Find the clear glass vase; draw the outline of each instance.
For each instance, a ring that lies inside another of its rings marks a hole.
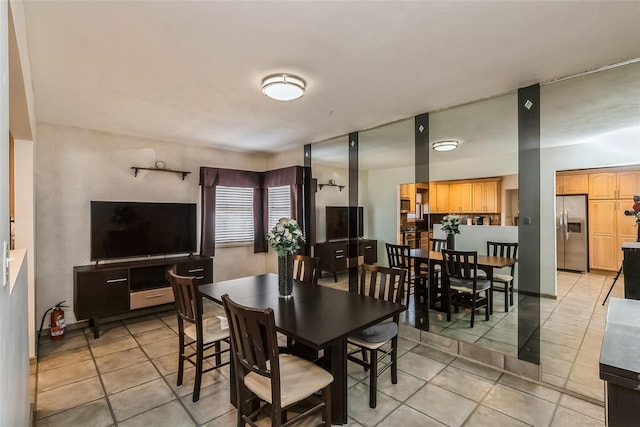
[[[283,255],[278,255],[278,282],[279,296],[283,298],[287,298],[291,297],[293,286],[293,253],[287,252]]]

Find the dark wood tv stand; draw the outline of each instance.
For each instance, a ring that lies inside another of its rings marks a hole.
[[[337,283],[337,273],[347,270],[348,266],[348,240],[340,240],[336,241],[332,241],[316,243],[314,247],[314,256],[320,258],[320,270],[333,273],[334,279]],[[367,239],[358,239],[358,254],[364,257],[365,264],[375,264],[377,261],[377,240]]]
[[[166,278],[166,270],[176,264],[178,275],[195,276],[197,285],[213,282],[213,259],[209,257],[195,256],[178,257],[78,266],[74,266],[74,312],[77,320],[89,319],[94,333],[94,338],[99,338],[99,318],[129,312],[137,309],[170,303],[174,301],[172,290]]]

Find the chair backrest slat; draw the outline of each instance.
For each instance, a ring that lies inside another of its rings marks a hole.
[[[274,315],[273,311],[270,307],[264,310],[243,306],[232,301],[226,293],[222,299],[229,324],[233,357],[237,364],[236,369],[241,369],[243,374],[236,373],[239,382],[247,372],[254,372],[271,380],[273,404],[280,404],[280,381],[279,358]]]
[[[451,278],[455,278],[463,280],[468,280],[472,281],[473,292],[475,293],[477,286],[477,251],[458,251],[443,249],[442,252],[443,257],[444,277],[448,282]]]
[[[410,268],[410,260],[409,256],[410,252],[410,247],[407,245],[398,245],[387,243],[385,245],[388,259],[389,267],[404,268]]]
[[[429,240],[431,245],[431,250],[434,251],[439,252],[443,249],[447,249],[447,240],[445,239],[430,238]]]
[[[167,271],[167,276],[172,287],[177,314],[185,321],[192,323],[201,323],[202,313],[202,300],[194,283],[194,277],[184,276],[180,276],[175,273],[175,267]]]
[[[487,241],[487,256],[497,256],[511,258],[517,258],[518,246],[518,242],[503,242]],[[513,276],[515,265],[511,265],[510,269],[511,271],[511,275]]]
[[[407,269],[389,268],[365,264],[359,265],[359,280],[358,293],[362,295],[397,303],[402,303],[404,299],[404,285],[407,273]]]
[[[294,279],[309,284],[317,285],[320,273],[320,258],[298,255],[294,257]]]

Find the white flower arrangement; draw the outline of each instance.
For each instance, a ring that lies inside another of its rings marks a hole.
[[[460,216],[451,214],[450,215],[444,216],[441,221],[442,229],[446,234],[460,234],[459,228],[460,222]]]
[[[274,248],[279,256],[283,256],[287,253],[295,253],[300,248],[299,243],[300,241],[304,241],[304,237],[299,225],[296,220],[288,218],[281,218],[271,231],[267,233],[266,238],[272,248]]]

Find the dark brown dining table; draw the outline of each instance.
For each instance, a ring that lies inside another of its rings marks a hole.
[[[448,293],[443,291],[441,286],[437,282],[435,269],[429,267],[428,307],[433,310],[441,311],[445,311],[448,303]],[[487,279],[493,281],[493,269],[500,268],[508,267],[517,263],[517,259],[505,257],[481,255],[479,254],[477,258],[478,269],[482,270],[487,274]],[[433,265],[442,265],[442,252],[419,249],[411,249],[409,255],[413,260],[413,264],[416,274],[420,274],[420,263],[426,263]],[[493,313],[493,288],[489,294],[489,307],[490,313]],[[416,306],[416,312],[420,312],[424,313],[425,306],[420,307]],[[428,331],[428,313],[427,318],[422,321]],[[416,292],[417,295],[421,295],[420,288]],[[415,327],[421,327],[417,323]]]
[[[315,285],[311,285],[295,281],[291,298],[281,298],[278,294],[278,276],[274,274],[264,274],[224,281],[199,286],[200,293],[206,298],[221,304],[223,295],[228,294],[231,299],[240,304],[256,308],[273,308],[277,331],[314,350],[323,350],[329,370],[334,378],[331,391],[332,397],[332,421],[336,424],[347,424],[347,337],[357,331],[370,326],[406,310],[406,306],[360,295],[356,293]],[[235,381],[231,381],[232,385],[231,395],[232,403],[235,403]]]

